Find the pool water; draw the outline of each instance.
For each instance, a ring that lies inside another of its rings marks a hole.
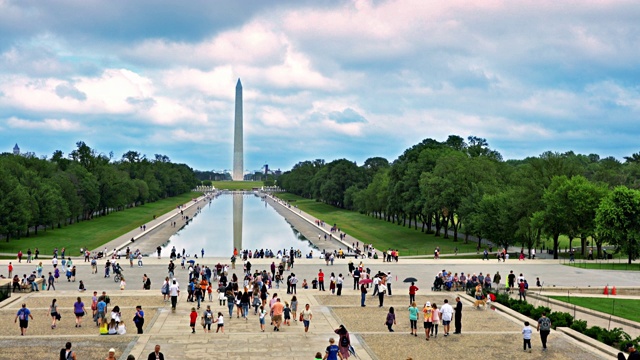
[[[297,231],[279,214],[261,198],[252,193],[220,194],[208,204],[201,205],[202,209],[191,221],[170,238],[165,247],[170,249],[174,246],[180,254],[184,248],[186,253],[192,256],[196,254],[200,257],[201,249],[205,249],[205,256],[218,257],[231,256],[235,247],[240,251],[244,249],[253,251],[263,249],[271,249],[275,254],[279,250],[300,249],[304,255],[314,249],[313,245],[301,234]]]

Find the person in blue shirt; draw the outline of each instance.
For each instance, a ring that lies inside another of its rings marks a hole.
[[[30,317],[33,321],[33,317],[31,314],[30,310],[27,308],[25,303],[23,303],[21,309],[19,309],[16,315],[14,322],[18,322],[18,320],[20,320],[19,325],[20,323],[21,335],[22,336],[24,336],[28,327],[28,321]]]
[[[334,338],[330,338],[329,340],[330,344],[326,349],[325,354],[323,358],[323,360],[339,360],[337,359],[343,360],[343,356],[340,353],[339,347],[335,344],[335,340]]]

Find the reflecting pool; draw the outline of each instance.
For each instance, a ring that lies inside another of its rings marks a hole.
[[[220,256],[224,257],[232,255],[234,248],[251,250],[270,249],[275,253],[279,250],[294,248],[302,250],[303,255],[314,249],[312,244],[261,198],[252,193],[221,194],[209,203],[202,205],[201,212],[194,217],[189,223],[170,238],[166,248],[171,249],[174,245],[179,253],[184,248],[187,254],[197,254],[200,258],[200,251],[204,247],[206,257]]]

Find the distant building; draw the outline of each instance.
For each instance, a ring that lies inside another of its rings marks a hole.
[[[13,148],[13,154],[16,155],[20,155],[20,149],[17,143],[16,143],[14,147]]]

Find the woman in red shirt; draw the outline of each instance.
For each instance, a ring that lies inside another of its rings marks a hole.
[[[414,302],[415,302],[415,295],[417,290],[418,292],[419,288],[416,286],[415,286],[414,282],[411,282],[411,285],[409,289],[409,294],[410,298],[409,300],[410,304]]]

